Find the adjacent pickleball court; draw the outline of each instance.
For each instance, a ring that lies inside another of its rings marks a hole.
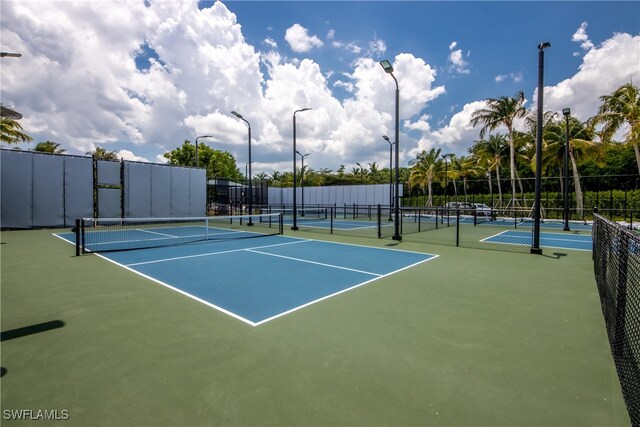
[[[543,247],[565,249],[591,251],[593,245],[592,240],[592,236],[588,234],[552,233],[546,232],[540,232],[540,246]],[[515,244],[531,246],[532,242],[532,232],[528,230],[508,230],[483,239],[482,241],[507,244]]]
[[[315,303],[361,286],[434,258],[436,255],[272,235],[255,239],[239,238],[143,249],[108,252],[98,255],[112,262],[182,294],[226,313],[251,325],[256,326]],[[75,237],[72,233],[65,233],[58,236],[72,242]],[[164,228],[163,234],[170,235],[172,230]]]

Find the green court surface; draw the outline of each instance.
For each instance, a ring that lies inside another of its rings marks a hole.
[[[630,425],[609,347],[594,278],[591,252],[545,248],[543,256],[297,232],[294,236],[429,253],[439,257],[254,327],[91,254],[74,258],[72,246],[51,235],[59,230],[1,232],[2,425],[137,426],[388,426],[626,426]],[[37,418],[40,411],[53,411],[65,421],[20,421],[8,418],[17,413]],[[240,263],[227,268],[251,269]]]

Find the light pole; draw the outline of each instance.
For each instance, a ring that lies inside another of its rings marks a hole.
[[[304,155],[298,151],[295,152],[299,155],[300,155],[301,159],[301,179],[300,177],[301,185],[301,205],[302,211],[300,216],[305,216],[304,213],[304,159],[305,157],[310,155],[311,153],[304,154]]]
[[[544,42],[538,45],[539,52],[538,59],[538,76],[537,123],[536,146],[536,168],[535,185],[534,216],[533,241],[530,253],[535,254],[542,254],[542,250],[540,246],[541,199],[541,172],[542,167],[541,163],[542,155],[543,112],[543,95],[544,87],[543,83],[544,77],[544,49],[552,45],[548,42]]]
[[[360,163],[356,162],[357,166],[358,165],[360,169],[361,181],[361,185],[363,182],[363,169]]]
[[[380,64],[386,73],[390,74],[396,84],[395,101],[395,155],[396,153],[395,162],[395,200],[394,211],[395,213],[394,234],[391,239],[399,241],[403,239],[400,234],[400,223],[399,194],[399,87],[398,82],[393,73],[394,69],[390,62],[388,60],[384,60],[380,62]]]
[[[235,111],[231,111],[231,114],[242,120],[247,124],[248,128],[248,189],[249,207],[248,212],[250,216],[252,213],[252,198],[251,163],[252,163],[251,156],[251,126],[249,122],[240,114]],[[247,226],[252,226],[253,224],[250,217]]]
[[[444,197],[445,207],[447,207],[447,197],[448,177],[448,164],[447,159],[450,155],[446,154],[441,157],[444,159],[445,163],[445,180]]]
[[[385,139],[389,144],[390,151],[389,152],[389,173],[390,177],[389,184],[389,222],[394,221],[391,213],[391,209],[393,205],[393,175],[392,152],[392,148],[394,144],[387,135],[383,135],[383,139]]]
[[[566,121],[565,135],[564,166],[563,164],[564,172],[564,187],[563,191],[564,195],[564,224],[563,231],[570,231],[569,222],[569,192],[568,188],[569,182],[569,128],[570,108],[564,108],[562,111]]]
[[[311,110],[311,108],[307,107],[294,111],[293,116],[293,224],[290,230],[298,230],[297,223],[297,208],[296,185],[296,156],[297,152],[296,145],[296,113]]]
[[[213,136],[209,135],[205,135],[201,136],[197,136],[195,140],[195,155],[196,167],[199,167],[198,150],[198,140],[201,138],[213,138]]]

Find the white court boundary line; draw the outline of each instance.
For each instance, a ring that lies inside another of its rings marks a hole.
[[[185,296],[217,310],[254,327],[258,326],[320,302],[341,294],[363,286],[375,281],[440,257],[435,254],[362,245],[338,242],[333,242],[321,240],[293,238],[287,237],[289,239],[296,239],[296,242],[286,242],[281,244],[267,245],[263,247],[281,246],[287,244],[311,242],[319,242],[323,243],[359,247],[386,251],[410,253],[419,255],[428,256],[428,258],[422,260],[382,275],[376,273],[366,272],[328,264],[323,265],[330,267],[355,271],[376,276],[371,279],[314,300],[262,320],[258,322],[254,322],[228,310],[166,283],[136,270],[126,265],[106,257],[98,253],[93,254],[113,264],[121,267],[133,273],[181,294]],[[273,256],[277,256],[299,261],[321,264],[310,260],[297,259],[271,254],[254,251],[255,253]],[[52,234],[65,242],[75,246],[75,243],[66,239],[55,233]],[[250,251],[251,247],[229,251],[226,252]]]

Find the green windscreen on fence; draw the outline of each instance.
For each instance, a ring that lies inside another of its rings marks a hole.
[[[593,228],[593,255],[595,276],[600,296],[603,314],[614,360],[632,425],[636,426],[640,425],[640,369],[639,365],[640,353],[640,237],[631,230],[610,221],[595,213]]]

